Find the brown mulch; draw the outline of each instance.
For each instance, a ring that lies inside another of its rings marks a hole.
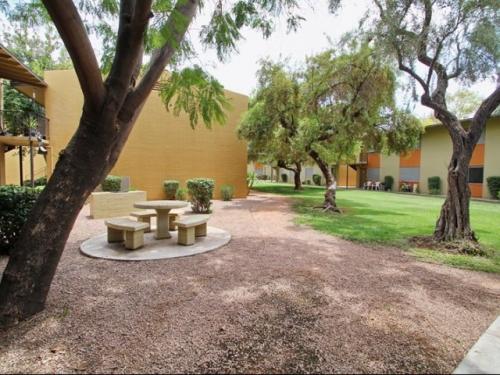
[[[500,311],[500,277],[420,262],[398,249],[359,245],[328,236],[294,224],[287,198],[260,194],[231,202],[216,202],[212,225],[229,230],[234,236],[228,245],[216,251],[191,257],[145,262],[121,262],[92,259],[79,254],[78,247],[82,240],[104,231],[103,220],[89,220],[87,207],[82,211],[65,250],[51,289],[46,310],[30,320],[0,334],[0,372],[194,372],[199,373],[232,372],[451,372]],[[0,271],[7,261],[1,259]]]

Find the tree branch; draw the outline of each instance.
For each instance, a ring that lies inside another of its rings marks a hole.
[[[476,144],[480,137],[484,129],[487,120],[495,110],[500,104],[500,87],[498,84],[495,91],[491,94],[483,101],[478,109],[474,115],[472,120],[472,124],[468,132],[468,136],[469,140],[472,144]]]
[[[130,108],[133,109],[140,105],[147,97],[160,77],[171,58],[177,49],[189,27],[196,13],[197,8],[199,4],[199,0],[178,0],[169,18],[165,27],[171,31],[171,38],[159,49],[154,51],[151,63],[149,68],[134,91],[130,93],[124,105],[124,109]],[[122,117],[126,120],[130,113],[120,113],[120,117]]]
[[[77,9],[71,0],[60,0],[56,1],[46,0],[42,0],[61,37],[72,60],[85,100],[85,105],[90,105],[93,110],[97,111],[101,108],[106,93],[98,63],[84,25],[81,19]]]

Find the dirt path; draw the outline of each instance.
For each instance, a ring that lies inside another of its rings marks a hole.
[[[233,235],[232,241],[222,249],[193,257],[159,261],[130,263],[91,259],[81,255],[77,247],[82,240],[103,231],[103,221],[87,219],[88,210],[83,210],[68,243],[53,284],[46,310],[31,320],[0,334],[0,372],[354,372],[450,372],[500,311],[500,277],[419,262],[399,250],[384,248],[372,248],[337,239],[294,224],[287,198],[261,194],[231,202],[216,202],[212,225],[229,230]],[[0,270],[5,266],[5,259],[0,261]]]

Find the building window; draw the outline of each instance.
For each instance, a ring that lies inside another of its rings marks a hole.
[[[380,169],[378,168],[368,168],[367,171],[367,180],[372,181],[379,181],[380,179]]]
[[[483,183],[484,172],[484,168],[482,167],[470,167],[469,169],[469,173],[468,182],[471,183]]]
[[[409,181],[414,182],[418,182],[420,178],[420,168],[411,167],[409,168],[400,168],[400,181],[404,181],[408,182]]]

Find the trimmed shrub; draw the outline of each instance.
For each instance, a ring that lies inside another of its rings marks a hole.
[[[387,191],[391,191],[394,184],[394,178],[391,176],[385,176],[384,179],[384,189]]]
[[[108,192],[119,192],[121,188],[121,177],[118,176],[108,175],[101,184],[102,188],[103,191]]]
[[[222,186],[221,187],[221,196],[223,201],[231,201],[233,197],[234,191],[234,187],[230,185],[224,185]]]
[[[0,186],[0,253],[5,254],[9,254],[19,235],[21,229],[27,219],[29,214],[39,195],[43,189],[39,187],[35,188],[27,187],[22,187],[11,185]]]
[[[321,176],[317,174],[313,174],[312,179],[315,185],[320,186],[321,186]]]
[[[163,183],[165,193],[166,193],[167,200],[175,200],[176,198],[176,193],[179,188],[179,181],[175,180],[165,180]]]
[[[41,177],[34,180],[34,187],[43,186],[45,186],[47,183],[47,178],[45,177]],[[27,187],[31,187],[31,180],[24,180],[23,183],[23,185]]]
[[[430,194],[432,194],[437,195],[441,193],[441,180],[439,176],[433,176],[428,178],[428,189]]]
[[[210,213],[211,200],[213,196],[213,192],[215,183],[213,179],[199,178],[187,180],[187,186],[189,193],[193,212],[198,213]]]
[[[284,173],[282,174],[281,175],[282,182],[287,183],[288,181],[288,175]]]
[[[487,178],[487,182],[488,188],[492,197],[500,199],[500,176],[491,176]]]
[[[185,201],[187,198],[187,189],[183,188],[179,188],[176,193],[175,198],[177,200]]]

